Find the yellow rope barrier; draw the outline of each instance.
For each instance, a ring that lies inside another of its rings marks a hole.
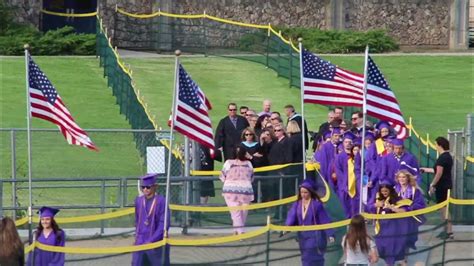
[[[227,243],[256,237],[270,231],[288,231],[292,232],[318,230],[323,230],[347,226],[350,222],[350,218],[345,220],[324,224],[308,226],[288,226],[276,225],[269,223],[264,227],[244,234],[200,239],[177,239],[169,238],[153,243],[141,245],[131,246],[93,248],[73,247],[61,247],[45,245],[38,242],[35,242],[25,248],[25,254],[29,253],[35,248],[47,251],[76,254],[101,254],[124,253],[147,250],[157,248],[167,244],[175,246],[195,246],[219,244]],[[432,212],[447,206],[449,202],[456,205],[474,205],[474,200],[465,200],[450,198],[443,202],[423,209],[401,213],[395,213],[382,215],[363,213],[364,217],[368,219],[394,219],[405,218]],[[286,200],[297,197],[296,196],[285,199]],[[58,222],[61,220],[58,217]]]
[[[67,17],[79,17],[81,18],[86,17],[90,17],[97,16],[97,11],[89,13],[76,14],[72,13],[62,13],[50,11],[42,9],[41,8],[40,12],[45,14],[58,16]]]
[[[170,209],[173,210],[185,211],[198,212],[225,212],[237,210],[253,210],[278,206],[294,202],[297,200],[297,196],[292,196],[287,198],[263,203],[251,204],[249,205],[230,207],[225,206],[217,207],[191,206],[170,204]]]
[[[288,231],[295,232],[302,231],[323,230],[329,229],[336,228],[348,225],[350,223],[350,219],[340,221],[326,224],[322,224],[307,226],[283,226],[271,224],[270,229],[277,231]]]
[[[362,214],[365,218],[370,219],[392,219],[405,218],[424,214],[436,211],[448,205],[449,200],[445,201],[432,206],[417,210],[399,213],[380,214],[376,214],[364,213]]]

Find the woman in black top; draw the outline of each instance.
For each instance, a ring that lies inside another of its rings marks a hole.
[[[24,256],[24,251],[23,244],[21,241],[14,222],[10,217],[6,217],[0,220],[0,265],[9,265],[13,266],[18,265],[24,265],[25,261]]]
[[[446,138],[442,137],[438,137],[435,141],[436,141],[436,146],[439,156],[433,168],[419,168],[423,171],[427,173],[434,173],[435,175],[430,185],[429,195],[435,194],[437,203],[441,203],[447,199],[447,191],[452,188],[452,171],[453,161],[452,157],[449,152],[449,142]],[[447,234],[442,234],[442,236],[453,239],[453,237],[451,221],[448,216],[446,227]],[[442,218],[445,219],[446,212],[446,208],[443,208],[441,212]]]

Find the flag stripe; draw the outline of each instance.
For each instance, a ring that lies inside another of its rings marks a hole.
[[[47,77],[34,62],[32,58],[28,55],[28,80],[29,86],[30,108],[31,116],[56,124],[64,137],[69,144],[86,147],[93,150],[97,150],[97,148],[88,136],[86,132],[79,127],[66,107],[58,93]]]
[[[214,147],[213,132],[210,118],[208,112],[213,107],[207,98],[204,93],[185,71],[181,64],[179,66],[179,73],[176,73],[178,80],[176,85],[177,91],[176,106],[174,114],[170,121],[176,131],[194,140],[213,151]]]

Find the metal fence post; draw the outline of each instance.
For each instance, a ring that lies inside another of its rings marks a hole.
[[[292,68],[293,68],[292,64],[293,58],[292,54],[291,39],[290,40],[290,44],[288,44],[289,60],[289,86],[291,89],[292,83],[292,78],[293,80],[292,73]]]
[[[261,203],[261,197],[262,199],[261,190],[261,182],[260,178],[257,182],[257,203]]]
[[[206,20],[207,20],[206,16],[206,12],[204,9],[204,18],[202,18],[202,22],[204,34],[203,33],[204,43],[204,54],[206,58],[208,56],[207,49],[208,44],[207,43],[207,25]]]
[[[269,265],[270,257],[270,230],[267,231],[266,244],[266,254],[265,265],[267,266]],[[271,221],[271,219],[270,215],[267,215],[267,225],[269,225]]]
[[[268,69],[269,66],[269,54],[270,46],[271,30],[270,31],[271,26],[270,23],[268,26],[267,36],[266,49],[266,65]]]
[[[4,197],[0,196],[0,217],[3,217],[3,198]],[[0,195],[3,195],[3,182],[0,178]]]
[[[11,185],[12,193],[12,204],[14,208],[13,213],[13,219],[16,219],[17,215],[17,209],[16,211],[17,203],[17,198],[16,191],[17,193],[16,184],[16,175],[17,177],[16,170],[17,169],[16,162],[16,132],[15,130],[11,130],[11,167],[12,167],[11,171],[12,177],[11,176],[12,181],[13,181]]]
[[[105,213],[105,180],[102,180],[101,183],[101,213]],[[101,220],[101,226],[100,233],[101,235],[104,234],[104,220]]]
[[[279,179],[279,199],[282,199],[283,195],[283,181],[281,176]],[[281,205],[279,205],[279,219],[282,219],[283,215],[282,213],[283,211],[283,206]]]

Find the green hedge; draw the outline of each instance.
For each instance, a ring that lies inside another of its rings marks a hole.
[[[22,55],[24,51],[23,47],[27,42],[31,48],[30,52],[35,55],[95,55],[96,43],[96,38],[95,34],[76,34],[74,28],[68,26],[55,30],[49,31],[44,34],[32,26],[24,24],[18,24],[13,21],[13,9],[7,6],[0,0],[0,55]]]
[[[49,31],[44,34],[34,29],[27,27],[22,27],[11,30],[7,30],[4,36],[0,36],[0,55],[21,55],[24,53],[23,46],[27,42],[30,46],[30,52],[35,55],[95,55],[96,39],[95,34],[76,34],[72,27],[67,26],[56,30]]]
[[[367,44],[369,45],[371,53],[380,53],[398,50],[399,47],[395,40],[391,37],[383,30],[371,30],[366,32],[348,31],[324,30],[313,28],[297,28],[279,28],[282,32],[283,36],[296,40],[301,36],[303,39],[303,46],[310,51],[317,53],[357,53],[364,52]]]

